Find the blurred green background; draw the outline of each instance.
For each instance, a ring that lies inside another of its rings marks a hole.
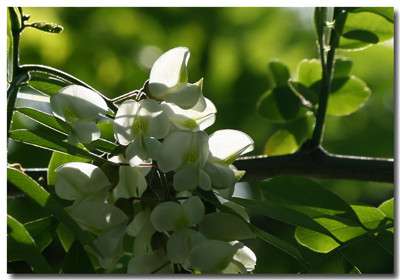
[[[58,35],[41,32],[33,29],[25,30],[22,37],[21,62],[46,64],[63,70],[80,78],[110,97],[114,97],[142,86],[148,76],[152,62],[163,52],[178,45],[190,47],[189,79],[193,82],[204,76],[204,94],[214,102],[219,110],[215,124],[208,132],[223,128],[239,129],[249,134],[256,142],[256,153],[262,153],[267,139],[277,130],[278,126],[260,117],[256,111],[257,100],[268,88],[271,82],[268,77],[267,64],[271,59],[278,59],[287,64],[295,77],[297,64],[304,58],[313,58],[317,56],[311,8],[24,8],[25,13],[31,14],[31,21],[42,21],[55,22],[64,26],[64,31]],[[393,64],[394,58],[393,43],[389,41],[360,52],[339,52],[338,55],[352,58],[354,62],[353,73],[367,82],[373,93],[364,108],[347,117],[328,117],[324,147],[332,153],[387,157],[394,157],[394,131]],[[350,202],[378,204],[392,195],[394,187],[390,184],[326,180],[322,183]],[[30,147],[13,143],[9,148],[9,162],[20,162],[26,167],[46,167],[50,153]]]
[[[33,29],[25,30],[22,37],[21,62],[45,64],[61,69],[76,76],[110,97],[114,97],[142,86],[148,76],[152,62],[163,52],[178,45],[190,47],[189,78],[192,83],[204,76],[204,94],[214,102],[218,109],[216,124],[208,129],[209,133],[222,128],[239,129],[249,134],[255,141],[257,154],[263,152],[266,140],[280,127],[260,117],[256,110],[257,99],[271,86],[266,64],[273,59],[278,59],[287,64],[295,77],[297,64],[304,58],[316,58],[317,54],[311,8],[24,8],[25,13],[31,14],[31,21],[43,21],[59,23],[64,26],[64,31],[58,35],[41,32]],[[365,107],[348,117],[328,117],[324,147],[333,153],[385,157],[394,157],[394,122],[393,65],[394,57],[393,42],[389,41],[360,52],[339,52],[338,55],[352,58],[354,62],[353,73],[366,81],[373,93]],[[352,203],[369,203],[376,206],[393,195],[393,185],[363,182],[330,180],[320,180],[323,186],[337,193],[344,199]],[[258,255],[256,273],[293,273],[299,270],[298,262],[263,242],[248,242]],[[10,143],[8,158],[9,162],[20,162],[25,167],[46,167],[50,156],[49,152],[20,144]],[[332,272],[348,272],[345,261],[337,254],[321,256],[302,247],[302,252],[312,261],[323,262],[315,273]],[[257,222],[264,228],[286,240],[293,240],[293,229],[273,220],[264,219]],[[15,114],[19,121],[28,122],[21,115]]]

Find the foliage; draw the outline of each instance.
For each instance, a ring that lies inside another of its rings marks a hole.
[[[9,8],[8,23],[8,136],[13,145],[18,142],[52,152],[46,168],[47,179],[36,180],[20,166],[9,164],[7,174],[9,185],[8,212],[8,259],[10,272],[20,272],[19,262],[26,263],[32,272],[93,273],[253,273],[276,272],[313,273],[393,273],[394,198],[367,205],[351,202],[329,188],[329,183],[293,176],[278,176],[258,182],[237,183],[247,171],[234,168],[235,160],[254,149],[254,140],[247,133],[230,129],[219,129],[209,134],[204,131],[216,121],[217,107],[220,116],[240,121],[245,108],[233,113],[226,112],[223,103],[229,97],[216,98],[216,105],[202,94],[208,90],[207,80],[222,81],[220,87],[224,90],[224,72],[235,71],[236,67],[228,67],[217,74],[190,83],[188,72],[189,50],[184,47],[173,48],[160,56],[154,54],[148,81],[141,75],[140,89],[111,98],[72,75],[45,65],[18,65],[20,32],[31,28],[54,34],[62,32],[64,27],[55,23],[37,22],[30,23],[20,8]],[[271,134],[264,147],[255,149],[269,156],[297,154],[320,148],[325,125],[331,125],[329,117],[351,117],[359,111],[368,111],[368,103],[375,93],[363,74],[358,76],[351,52],[365,52],[393,37],[393,10],[388,8],[334,8],[331,16],[329,8],[316,8],[314,16],[319,58],[299,59],[296,68],[275,59],[268,63],[267,89],[264,94],[249,99],[257,109],[259,120],[265,120],[275,131],[264,129],[255,142]],[[256,77],[239,90],[263,91],[256,83],[266,78]],[[215,32],[209,27],[206,40],[215,40]],[[229,43],[219,42],[220,48],[229,50]],[[121,25],[121,33],[129,34],[129,29]],[[53,262],[51,254],[63,255]],[[255,38],[255,49],[262,49]],[[230,58],[221,53],[221,60]],[[144,9],[146,14],[158,13]]]

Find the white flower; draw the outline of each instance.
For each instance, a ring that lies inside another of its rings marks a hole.
[[[110,111],[104,99],[97,93],[85,87],[77,85],[71,85],[61,89],[58,93],[50,98],[50,104],[52,109],[53,115],[71,125],[72,131],[71,139],[76,138],[83,143],[89,143],[100,138],[100,132],[96,125],[97,121],[104,117],[106,113]]]
[[[131,100],[126,101],[119,106],[114,122],[114,130],[115,136],[119,143],[123,145],[129,145],[127,148],[127,155],[130,159],[136,155],[144,159],[155,156],[153,153],[156,152],[160,144],[157,139],[160,139],[165,137],[169,131],[170,123],[166,115],[163,111],[161,106],[157,101],[149,99],[145,99],[138,102]]]
[[[126,164],[119,167],[119,180],[117,186],[114,188],[113,193],[115,198],[122,198],[141,197],[144,192],[147,188],[147,182],[145,177],[151,169],[151,160],[144,161],[137,156],[132,157],[134,158],[126,159],[123,155],[111,157],[109,160],[116,163],[122,163]]]
[[[204,167],[205,170],[211,180],[212,184],[215,188],[222,189],[233,187],[236,181],[235,173],[236,171],[234,167],[229,165],[232,163],[240,156],[253,150],[254,148],[254,141],[246,134],[237,130],[226,129],[222,130],[219,130],[210,135],[208,141],[210,156]]]
[[[99,167],[88,163],[76,162],[71,162],[59,166],[56,170],[56,174],[55,191],[58,196],[64,199],[71,200],[78,200],[108,189],[111,185],[107,177]]]
[[[230,243],[235,246],[233,247],[238,248],[238,249],[232,259],[240,263],[245,267],[247,271],[253,271],[255,268],[257,259],[256,256],[253,251],[242,243],[238,241],[234,241]]]
[[[193,132],[189,131],[175,131],[167,136],[162,143],[157,161],[159,169],[163,172],[176,171],[173,180],[173,185],[177,191],[190,190],[194,189],[198,186],[204,189],[210,189],[210,180],[207,175],[202,169],[208,158],[208,135],[202,131]]]
[[[202,93],[202,79],[195,83],[188,83],[187,66],[190,55],[189,50],[185,47],[178,47],[170,50],[161,55],[154,63],[151,69],[149,81],[149,94],[155,99],[160,100],[164,100],[170,103],[173,103],[185,109],[191,108],[203,98]],[[205,106],[204,101],[199,102]]]
[[[164,102],[161,104],[169,119],[177,128],[184,130],[190,130],[194,131],[199,130],[204,130],[215,122],[215,115],[217,111],[215,105],[208,99],[204,97],[205,106],[199,101],[193,108],[185,110],[178,106],[172,103]]]

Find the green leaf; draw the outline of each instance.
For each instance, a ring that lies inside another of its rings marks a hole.
[[[87,253],[83,247],[79,242],[74,242],[71,247],[67,254],[65,256],[62,267],[62,273],[80,273],[84,274],[89,273],[95,273],[95,271],[89,258]]]
[[[105,160],[101,158],[82,149],[72,145],[65,142],[64,136],[51,130],[47,129],[43,129],[32,131],[25,129],[18,129],[16,130],[10,131],[10,136],[13,140],[45,149],[78,156],[84,157],[91,160],[95,159],[104,162]]]
[[[347,78],[337,78],[332,81],[332,88],[329,99],[328,103],[327,114],[334,116],[345,116],[355,112],[361,108],[366,102],[371,95],[371,91],[368,87],[365,82],[355,76],[351,76]]]
[[[9,214],[22,223],[26,223],[32,221],[47,217],[50,215],[46,210],[30,199],[24,196],[19,195],[14,197],[7,197],[7,213]]]
[[[17,111],[25,115],[39,123],[45,126],[58,131],[59,132],[64,133],[68,133],[68,129],[66,123],[62,124],[62,121],[57,119],[53,116],[44,112],[31,108],[26,107],[24,108],[16,108],[16,112]]]
[[[53,233],[54,227],[54,218],[52,217],[44,217],[46,218],[41,218],[37,220],[28,222],[24,224],[25,227],[34,239],[36,243],[40,249],[40,251],[43,251],[53,240],[52,231]]]
[[[364,236],[357,239],[345,246],[340,250],[348,262],[354,265],[362,273],[393,273],[394,264],[394,260],[393,255],[380,245],[375,237]]]
[[[257,109],[260,115],[272,122],[284,122],[295,119],[303,114],[305,111],[301,109],[301,101],[299,97],[287,86],[283,87],[277,87],[270,90],[265,93],[259,100],[257,105]]]
[[[347,203],[334,193],[326,189],[315,181],[297,176],[277,176],[270,180],[261,182],[259,186],[263,193],[266,201],[270,201],[303,213],[311,217],[321,217],[327,215],[340,215],[356,222],[358,218],[351,207]]]
[[[47,178],[47,184],[54,187],[55,183],[56,174],[55,172],[56,168],[66,163],[71,162],[85,162],[85,163],[89,162],[89,160],[85,158],[80,157],[67,154],[58,152],[54,151],[56,152],[53,152],[48,165]]]
[[[20,112],[39,123],[51,129],[57,130],[57,132],[60,132],[59,137],[61,140],[62,134],[65,139],[66,135],[70,133],[70,127],[64,122],[58,119],[51,115],[32,108],[16,108],[16,111]],[[104,139],[100,138],[93,142],[85,145],[86,147],[93,150],[97,149],[101,151],[110,153],[114,153],[118,152],[118,146],[114,143]]]
[[[274,203],[263,201],[252,200],[239,198],[233,198],[232,200],[237,203],[243,206],[250,212],[258,215],[262,215],[289,224],[296,226],[301,226],[305,228],[311,229],[318,232],[330,235],[330,232],[328,231],[318,223],[311,218],[304,214],[300,212],[294,210]]]
[[[200,232],[206,236],[207,238],[225,241],[231,241],[254,238],[255,236],[253,232],[246,222],[238,216],[227,213],[219,212],[207,214],[204,218],[200,225]]]
[[[73,232],[67,227],[62,223],[59,223],[58,227],[57,225],[56,233],[59,239],[61,244],[66,252],[68,252],[75,240],[75,237]]]
[[[353,205],[350,207],[352,207],[358,217],[358,218],[361,223],[366,229],[373,230],[377,228],[381,225],[381,222],[385,219],[385,215],[384,214],[380,209],[370,206]]]
[[[34,180],[22,172],[14,168],[8,167],[7,170],[7,180],[13,185],[21,191],[38,204],[44,208],[51,214],[59,221],[69,228],[74,234],[77,239],[83,244],[87,244],[91,242],[91,237],[79,227],[73,219],[65,211],[63,206],[59,203],[57,199],[50,194]]]
[[[335,59],[334,72],[333,74],[334,78],[342,78],[350,76],[350,73],[352,69],[353,63],[349,58],[339,57]]]
[[[34,89],[46,95],[51,96],[57,94],[60,90],[62,88],[66,86],[71,85],[71,83],[65,81],[56,77],[55,77],[43,72],[33,72],[32,71],[31,76],[29,83],[29,87],[30,86]]]
[[[291,134],[288,130],[282,129],[277,131],[270,137],[265,145],[264,150],[264,154],[271,156],[274,155],[278,155],[289,154],[293,153],[297,150],[299,146],[293,134]]]
[[[252,226],[252,228],[257,237],[278,249],[284,252],[292,257],[298,261],[303,267],[307,267],[307,263],[306,261],[298,249],[298,248],[287,242],[273,235],[258,228],[254,226]]]
[[[375,13],[371,13],[367,11],[360,11],[356,13],[348,13],[341,39],[339,47],[342,49],[351,50],[361,50],[373,45],[379,43],[383,42],[393,37],[393,31],[394,27],[392,23],[385,18],[380,15]]]
[[[53,272],[53,270],[46,260],[41,254],[39,249],[34,240],[24,226],[10,215],[7,216],[8,240],[8,253],[18,257],[26,261],[32,268],[35,273],[49,273]]]
[[[317,59],[304,59],[298,64],[297,69],[297,80],[304,85],[308,87],[309,87],[322,78],[322,70],[320,61]]]
[[[277,87],[283,87],[287,86],[288,81],[290,78],[290,73],[288,68],[286,65],[279,61],[272,61],[268,63],[269,70],[276,86]]]
[[[378,208],[379,209],[383,212],[386,217],[392,219],[393,221],[394,217],[394,198],[390,198],[392,199],[387,200],[381,204]]]
[[[347,8],[346,10],[352,13],[368,12],[376,14],[381,16],[390,22],[394,23],[394,11],[393,7],[360,7],[358,8]]]
[[[324,234],[311,230],[300,227],[296,228],[295,236],[297,241],[304,246],[314,251],[322,253],[327,253],[340,246],[342,243],[347,242],[355,238],[367,234],[371,230],[377,230],[381,225],[385,218],[379,209],[367,206],[351,206],[355,211],[362,226],[358,224],[347,223],[331,217],[326,217],[316,218],[315,221],[325,228],[335,236],[337,240],[335,240]]]

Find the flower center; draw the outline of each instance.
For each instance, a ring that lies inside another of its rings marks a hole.
[[[136,135],[138,135],[145,134],[148,128],[148,124],[147,120],[141,117],[136,117],[132,125],[133,134]]]

